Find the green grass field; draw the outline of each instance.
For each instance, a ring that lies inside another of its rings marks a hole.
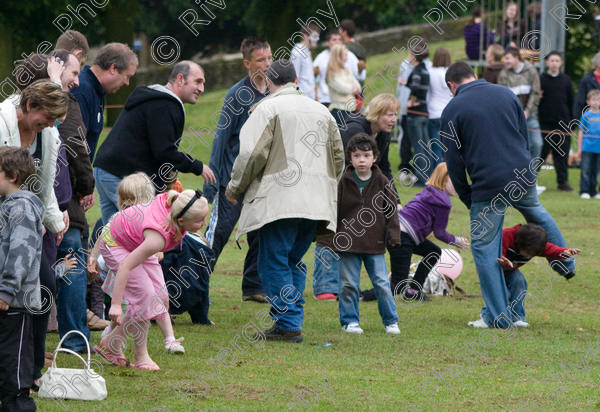
[[[579,200],[577,193],[557,192],[554,170],[539,178],[548,189],[541,197],[541,201],[557,221],[569,244],[580,248],[584,251],[577,261],[577,276],[568,282],[547,270],[546,260],[536,258],[522,269],[529,282],[530,308],[527,313],[530,329],[518,329],[514,336],[495,330],[482,331],[466,327],[468,321],[477,319],[483,301],[481,297],[457,298],[436,298],[411,309],[398,306],[400,336],[385,336],[375,302],[360,303],[362,336],[346,336],[341,333],[337,303],[316,301],[312,297],[312,278],[307,279],[304,331],[304,343],[298,344],[252,342],[253,326],[259,326],[260,311],[265,305],[241,302],[241,271],[247,246],[244,240],[240,251],[232,240],[227,245],[211,278],[211,299],[210,317],[217,325],[212,327],[192,325],[188,315],[178,316],[175,322],[176,336],[185,336],[186,355],[180,356],[167,355],[162,346],[162,337],[158,328],[152,326],[149,341],[150,354],[162,369],[156,373],[104,365],[100,372],[107,382],[108,398],[101,402],[36,400],[40,411],[163,411],[352,410],[447,411],[462,410],[485,411],[539,411],[598,410],[600,406],[600,313],[599,292],[600,270],[595,266],[600,227],[598,220],[600,200]],[[211,124],[210,116],[221,107],[218,101],[227,91],[221,90],[206,94],[196,106],[188,106],[188,126],[195,128]],[[457,283],[471,295],[481,294],[471,252],[463,252],[465,267]],[[468,209],[455,197],[448,230],[453,234],[467,233]],[[377,73],[394,54],[390,53],[369,58],[369,76]],[[455,59],[465,56],[461,40],[431,45],[449,47]],[[183,174],[182,181],[186,188],[202,187],[202,178]],[[192,153],[201,160],[208,161],[210,148],[197,143]],[[59,359],[60,366],[81,367],[74,357],[62,355]],[[405,203],[417,193],[417,189],[399,188],[401,198]],[[397,144],[390,149],[390,161],[395,169],[399,163]],[[314,256],[312,247],[303,259],[312,275]],[[514,214],[506,218],[506,226],[524,222],[520,215]],[[570,169],[570,183],[578,188],[579,169]],[[51,351],[58,342],[57,334],[49,334],[47,348]],[[100,212],[95,205],[89,213],[89,221],[94,223]],[[100,332],[93,332],[91,344],[98,344]],[[363,271],[362,287],[369,287],[370,283]],[[130,344],[126,352],[131,359],[133,355]]]

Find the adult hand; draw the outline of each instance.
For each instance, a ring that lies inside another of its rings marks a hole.
[[[202,175],[206,183],[211,184],[212,184],[216,183],[216,179],[214,174],[212,170],[206,165],[204,165]]]
[[[66,226],[62,231],[58,232],[55,235],[57,244],[57,248],[60,245],[67,230]]]
[[[95,201],[95,195],[96,194],[92,193],[91,194],[84,196],[80,199],[80,204],[84,209],[86,213],[93,205]]]
[[[402,209],[403,208],[402,204],[398,203],[397,204],[397,211]]]
[[[9,308],[9,304],[6,302],[0,299],[0,310],[5,311],[7,311]]]
[[[65,69],[64,62],[60,58],[56,57],[52,57],[48,59],[47,72],[50,80],[57,84],[61,84],[61,76]]]
[[[462,237],[458,237],[457,240],[457,247],[461,250],[467,250],[469,247],[469,240],[466,238]]]
[[[353,94],[359,94],[361,92],[361,88],[360,85],[358,85],[353,88]]]
[[[227,200],[232,204],[235,205],[237,204],[237,201],[233,196],[229,190],[230,189],[226,189],[225,195]]]
[[[561,257],[565,258],[565,259],[570,257],[581,253],[581,250],[576,248],[569,248],[561,253]]]
[[[524,110],[524,115],[527,120],[528,116],[528,115],[526,110]]]
[[[497,261],[501,264],[503,268],[508,269],[513,269],[514,267],[513,263],[507,258],[503,256],[502,258],[498,258]]]
[[[121,305],[112,304],[109,311],[109,317],[111,321],[115,321],[118,325],[121,325],[122,321],[121,316],[122,318],[122,312]]]
[[[67,210],[66,210],[64,211],[63,212],[63,222],[65,223],[65,227],[64,231],[66,232],[68,230],[70,223],[69,215]]]
[[[406,79],[399,77],[397,81],[398,83],[402,85],[406,85],[407,83]]]

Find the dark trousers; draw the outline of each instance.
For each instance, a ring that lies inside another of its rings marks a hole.
[[[541,158],[545,160],[549,153],[552,152],[557,179],[559,185],[568,183],[568,159],[571,140],[571,136],[565,135],[550,135],[546,133],[542,133],[544,141],[541,156]],[[564,130],[557,124],[541,123],[541,130],[558,130],[562,132]]]
[[[242,207],[241,198],[236,205],[231,204],[225,197],[225,187],[221,187],[218,192],[213,207],[208,227],[205,233],[205,236],[209,243],[214,254],[213,269],[217,262],[220,254],[227,243],[232,232],[240,216]],[[258,294],[265,294],[258,273],[257,267],[258,247],[258,241],[255,233],[250,232],[247,236],[249,249],[245,258],[242,283],[242,296],[248,296]]]
[[[407,116],[405,115],[401,117],[400,125],[403,131],[403,136],[400,145],[400,161],[399,170],[406,169],[412,172],[412,167],[409,163],[413,156],[412,151],[411,140],[409,134],[407,122]]]
[[[430,271],[440,259],[441,255],[441,248],[427,239],[417,245],[411,237],[406,232],[401,232],[401,244],[397,246],[389,248],[392,273],[391,285],[392,291],[396,294],[405,288],[405,284],[408,283],[408,287],[421,291],[425,281]],[[411,258],[414,253],[424,257],[418,266],[413,280],[409,283],[408,278],[410,267]]]
[[[32,341],[33,347],[33,356],[34,362],[33,379],[37,379],[41,377],[41,370],[43,369],[45,360],[45,349],[47,328],[52,304],[55,300],[56,294],[56,289],[55,276],[44,253],[42,253],[40,267],[40,273],[41,297],[42,307],[39,314],[32,315],[32,325],[33,337]]]
[[[34,360],[33,341],[33,320],[30,314],[12,311],[0,311],[0,411],[5,412],[22,412],[36,411],[36,406],[29,394],[33,379]]]

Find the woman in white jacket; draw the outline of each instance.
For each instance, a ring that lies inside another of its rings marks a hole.
[[[445,150],[438,135],[441,127],[441,114],[444,109],[451,99],[452,95],[445,81],[445,76],[447,69],[451,63],[451,58],[448,50],[440,46],[434,53],[433,64],[429,71],[429,87],[426,99],[429,114],[428,125],[428,131],[430,140],[430,144],[435,156],[432,156],[433,163],[432,168],[444,161],[444,154]]]
[[[345,127],[346,119],[350,114],[356,110],[357,103],[355,95],[360,92],[360,85],[352,73],[345,65],[348,51],[345,45],[341,44],[337,44],[331,48],[330,59],[327,67],[326,82],[329,89],[330,98],[331,102],[329,108],[339,127]]]
[[[68,96],[61,87],[49,80],[38,80],[26,88],[21,95],[12,95],[0,104],[0,146],[17,146],[29,149],[31,154],[40,155],[36,161],[36,174],[26,182],[30,190],[38,196],[44,205],[43,224],[46,229],[57,235],[59,242],[65,230],[64,214],[60,211],[54,191],[54,184],[56,169],[56,163],[60,145],[60,141],[57,130],[54,126],[56,120],[64,119],[67,110]]]

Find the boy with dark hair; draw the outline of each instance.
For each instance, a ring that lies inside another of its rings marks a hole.
[[[68,51],[73,54],[77,58],[81,65],[85,64],[87,57],[89,53],[89,45],[87,40],[85,36],[81,33],[77,31],[73,30],[67,30],[58,38],[56,44],[55,49],[63,49]]]
[[[388,199],[396,199],[396,194],[390,187],[390,183],[375,163],[378,155],[377,142],[366,133],[359,133],[351,138],[347,146],[347,158],[351,160],[338,184],[338,228],[333,240],[333,250],[339,254],[340,279],[342,284],[339,302],[340,321],[342,325],[342,331],[347,333],[362,334],[363,330],[360,327],[358,303],[359,302],[360,270],[363,263],[374,286],[379,312],[385,327],[385,332],[389,334],[401,334],[397,323],[398,317],[390,286],[385,260],[385,245],[387,241],[393,246],[400,243],[400,228],[395,205],[392,200],[389,212],[376,208],[365,208],[364,205],[374,205],[376,197],[382,194]],[[365,219],[363,210],[371,210],[370,222],[362,223]],[[351,229],[349,222],[354,223]]]
[[[571,78],[560,70],[563,63],[561,55],[556,51],[552,51],[544,58],[548,70],[540,76],[541,95],[539,106],[539,120],[541,129],[549,131],[562,130],[559,123],[569,124],[572,119],[573,94]],[[571,136],[563,132],[558,134],[542,132],[544,140],[541,157],[544,161],[551,150],[557,177],[558,190],[570,192],[574,189],[568,184],[568,159],[571,140]]]
[[[366,69],[367,52],[364,46],[357,42],[354,38],[356,27],[355,23],[350,19],[343,19],[338,27],[338,31],[342,37],[342,40],[346,46],[348,50],[354,54],[358,58],[357,69],[360,74]]]
[[[513,324],[519,327],[528,327],[525,317],[524,301],[527,290],[527,283],[523,274],[517,269],[528,262],[535,256],[540,256],[553,259],[563,260],[580,253],[581,249],[559,247],[547,241],[547,233],[541,226],[529,223],[524,225],[518,225],[502,230],[502,258],[497,259],[504,271],[506,285],[508,289],[510,308]],[[568,279],[574,276],[574,272],[568,276],[564,276]]]
[[[40,313],[41,305],[39,274],[42,244],[42,203],[34,193],[19,189],[23,184],[35,171],[33,159],[26,150],[19,147],[0,147],[0,215],[2,219],[0,229],[0,409],[10,411],[35,411],[36,406],[29,394],[34,375],[33,313]]]

